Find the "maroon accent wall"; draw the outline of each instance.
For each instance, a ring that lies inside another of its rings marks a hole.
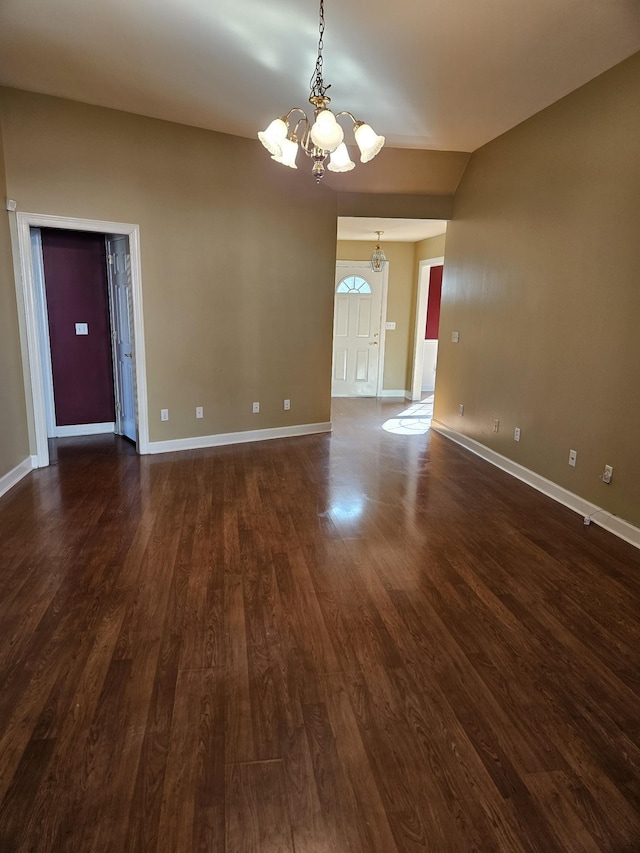
[[[443,265],[430,267],[429,290],[428,295],[425,340],[437,340],[439,331],[440,308],[443,271]]]
[[[57,426],[115,421],[114,390],[104,235],[53,229],[42,229],[44,268],[51,350],[56,420]],[[88,335],[76,335],[75,323],[88,323]]]

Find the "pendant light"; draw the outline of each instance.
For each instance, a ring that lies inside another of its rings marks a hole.
[[[385,254],[383,250],[380,246],[380,239],[384,231],[376,231],[377,239],[377,243],[370,259],[370,263],[372,271],[377,272],[381,272],[387,262]]]

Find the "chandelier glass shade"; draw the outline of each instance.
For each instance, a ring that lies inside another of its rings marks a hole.
[[[329,109],[330,99],[326,93],[331,84],[325,84],[322,75],[323,58],[324,14],[324,0],[320,0],[318,53],[315,69],[311,79],[309,101],[314,109],[312,122],[301,107],[294,107],[285,114],[273,120],[264,131],[258,133],[259,139],[275,161],[292,168],[297,168],[296,160],[299,148],[313,161],[312,172],[318,184],[325,173],[325,164],[328,158],[327,169],[334,172],[345,172],[355,168],[344,141],[344,130],[337,120],[346,115],[353,123],[354,138],[360,152],[360,162],[366,163],[373,159],[384,145],[385,138],[376,134],[368,124],[358,120],[349,111],[342,111],[335,114]]]
[[[387,262],[385,254],[383,250],[380,246],[380,238],[384,231],[376,231],[377,239],[377,243],[370,259],[370,263],[372,271],[377,272],[381,272]]]

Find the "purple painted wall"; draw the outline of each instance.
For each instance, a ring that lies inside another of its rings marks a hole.
[[[443,276],[443,265],[431,267],[429,284],[426,327],[425,336],[425,340],[438,340],[439,326],[442,284]]]
[[[53,375],[56,420],[57,426],[114,421],[114,391],[104,235],[53,229],[42,229],[42,240]],[[88,335],[76,335],[76,323],[87,323]]]

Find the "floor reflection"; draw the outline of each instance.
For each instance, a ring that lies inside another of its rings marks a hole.
[[[414,403],[395,417],[388,420],[383,424],[383,429],[388,432],[400,435],[423,435],[429,430],[431,423],[433,412],[433,407],[434,395],[430,396],[419,402]]]

